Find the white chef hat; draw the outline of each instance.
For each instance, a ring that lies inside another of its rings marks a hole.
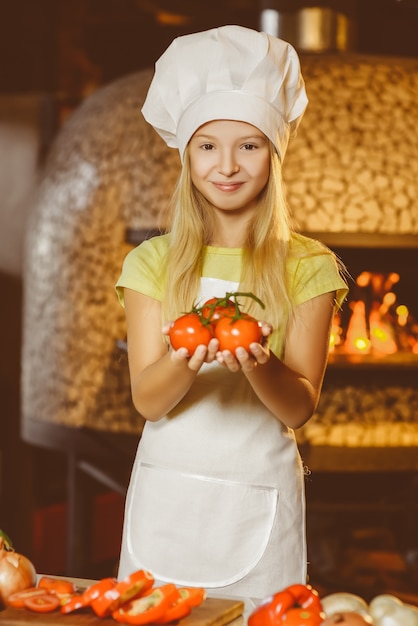
[[[296,130],[308,103],[297,53],[290,44],[266,33],[235,25],[230,25],[176,38],[156,62],[155,71],[142,111],[145,118],[155,129],[170,147],[178,148],[182,159],[187,144],[194,132],[206,122],[219,119],[245,121],[259,128],[272,142],[283,160],[291,134]]]

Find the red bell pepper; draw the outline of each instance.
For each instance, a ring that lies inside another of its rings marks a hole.
[[[61,611],[64,615],[91,606],[94,600],[103,595],[107,591],[114,588],[117,584],[117,580],[112,577],[102,579],[86,588],[82,593],[76,593],[65,602],[63,604]]]
[[[281,623],[285,626],[320,626],[323,622],[324,618],[324,614],[313,611],[308,609],[298,608],[291,608],[283,615],[281,619]]]
[[[197,588],[187,587],[187,588],[178,588],[178,597],[170,607],[169,607],[161,618],[155,621],[156,624],[167,624],[171,622],[180,620],[190,614],[193,608],[198,606],[203,602],[206,597],[206,591],[202,588]]]
[[[143,570],[139,570],[125,578],[112,587],[102,593],[91,602],[91,607],[98,617],[106,617],[116,610],[122,605],[139,595],[143,594],[153,586],[154,582],[154,578],[150,572]]]
[[[169,608],[179,599],[180,595],[176,585],[169,583],[160,587],[153,588],[139,597],[124,604],[112,613],[112,617],[118,622],[143,626],[143,625],[153,623],[162,618]]]
[[[206,598],[206,589],[199,587],[184,587],[179,589],[180,594],[186,598],[188,603],[191,608],[199,606]]]
[[[83,599],[83,594],[76,593],[63,604],[60,609],[62,614],[68,614],[85,608],[90,605]]]
[[[113,589],[118,583],[117,579],[113,577],[107,577],[109,578],[104,578],[94,583],[85,589],[82,594],[82,599],[86,606],[91,605],[94,600],[103,594],[110,589]]]
[[[289,626],[319,626],[325,617],[320,600],[318,592],[309,585],[297,584],[290,586],[275,594],[267,598],[253,611],[248,620],[248,626],[277,626],[283,624]]]
[[[73,582],[65,579],[55,578],[46,576],[42,576],[38,583],[38,587],[46,590],[52,593],[54,593],[59,597],[64,596],[68,596],[72,594],[76,593],[77,590]]]
[[[154,620],[154,624],[167,624],[174,621],[177,621],[187,616],[191,613],[191,607],[187,600],[187,597],[181,595],[167,608],[163,615],[159,618]]]

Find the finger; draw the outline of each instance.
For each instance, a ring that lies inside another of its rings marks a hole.
[[[242,347],[236,348],[236,356],[239,363],[243,372],[247,373],[251,372],[256,368],[258,364],[257,360]]]
[[[272,325],[266,322],[261,322],[261,328],[263,336],[263,337],[267,337],[271,335],[273,331],[273,329]]]
[[[212,338],[214,339],[211,339],[208,345],[206,357],[205,361],[209,363],[212,362],[217,357],[217,353],[219,348],[219,342],[216,338]]]
[[[171,352],[171,358],[173,362],[177,362],[178,363],[184,361],[185,361],[189,358],[189,354],[187,348],[182,347],[177,350],[172,349]]]
[[[265,364],[269,360],[270,356],[270,352],[268,346],[264,346],[258,343],[253,343],[249,345],[251,354],[257,363],[261,364]]]
[[[241,366],[237,359],[231,351],[225,350],[221,352],[221,356],[223,364],[228,367],[228,368],[231,372],[235,372],[241,370]]]
[[[189,369],[194,371],[198,371],[201,367],[205,360],[208,351],[208,347],[202,344],[198,346],[193,354],[190,358],[188,364]]]

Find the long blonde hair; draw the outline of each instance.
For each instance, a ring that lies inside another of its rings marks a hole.
[[[290,219],[283,189],[280,160],[274,147],[270,144],[270,174],[268,182],[259,199],[259,206],[249,226],[247,240],[243,247],[243,261],[240,291],[253,292],[266,306],[263,312],[259,306],[248,298],[246,310],[259,318],[269,322],[276,328],[286,322],[293,307],[286,283],[286,262],[291,231]],[[210,243],[213,230],[213,210],[208,202],[192,183],[188,153],[186,148],[183,166],[173,198],[170,243],[168,259],[165,294],[163,302],[163,319],[174,319],[180,314],[191,309],[198,293],[204,253],[204,246]]]

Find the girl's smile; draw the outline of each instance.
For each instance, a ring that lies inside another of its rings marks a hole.
[[[218,183],[214,182],[213,185],[218,189],[225,192],[229,192],[238,190],[245,183]]]
[[[258,198],[267,183],[270,169],[270,157],[269,140],[259,129],[245,122],[228,120],[215,120],[205,124],[197,130],[190,141],[189,147],[191,176],[193,184],[214,207],[223,211],[231,211],[254,210],[257,204]]]

